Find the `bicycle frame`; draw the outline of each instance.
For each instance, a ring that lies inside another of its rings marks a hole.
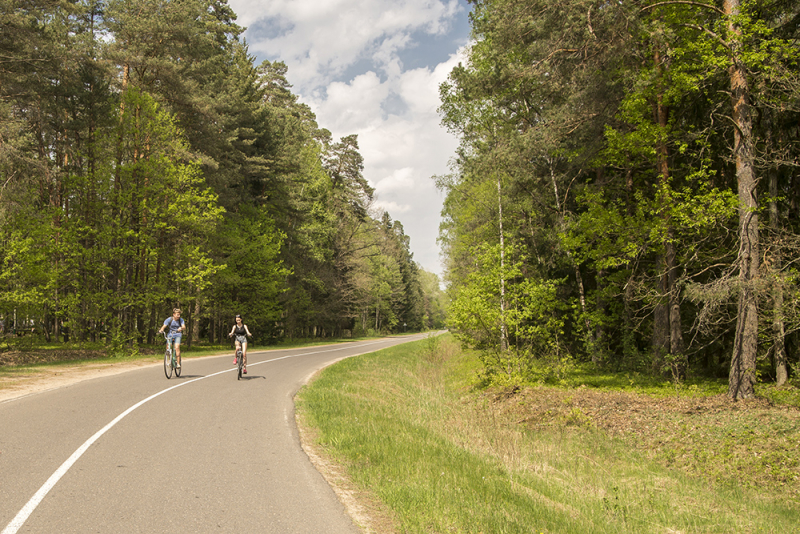
[[[241,345],[236,351],[236,356],[238,371],[237,375],[237,379],[241,379],[244,362],[244,357]]]
[[[166,349],[169,356],[169,366],[167,363],[167,356],[165,353],[164,369],[166,377],[170,379],[174,370],[176,376],[180,377],[180,368],[177,367],[177,358],[174,346],[174,339],[169,336],[166,332],[162,332],[162,334],[165,338],[166,342]]]
[[[245,356],[244,356],[246,341],[242,342],[236,340],[234,341],[235,349],[235,354],[236,364],[238,368],[237,379],[241,379],[243,372]],[[233,332],[229,335],[232,336]]]

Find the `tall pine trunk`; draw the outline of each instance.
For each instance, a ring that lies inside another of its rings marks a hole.
[[[670,200],[666,197],[662,202],[664,210],[664,222],[666,229],[663,255],[659,259],[660,292],[662,299],[656,306],[654,317],[653,347],[655,351],[669,354],[674,376],[678,379],[685,378],[686,368],[683,355],[684,345],[681,324],[679,292],[677,286],[676,252],[674,242],[674,236],[667,204]],[[657,45],[654,60],[662,88],[657,96],[655,107],[655,120],[658,125],[661,136],[657,148],[657,164],[662,190],[666,191],[669,187],[670,176],[669,165],[669,154],[666,139],[669,117],[669,107],[664,103],[663,87],[664,59]]]
[[[734,145],[733,154],[735,159],[739,206],[739,249],[737,258],[739,291],[735,337],[730,368],[728,395],[735,400],[750,397],[754,394],[758,328],[757,296],[754,283],[758,276],[759,260],[759,239],[757,205],[757,181],[754,170],[754,150],[752,136],[752,122],[749,103],[749,87],[745,68],[740,59],[742,34],[734,19],[740,12],[741,0],[724,0],[723,9],[729,19],[728,24],[732,65],[729,70],[734,124]]]
[[[776,280],[772,290],[773,304],[773,349],[776,377],[776,384],[780,386],[784,385],[788,379],[787,366],[787,355],[785,345],[785,327],[783,318],[784,308],[784,299],[783,282],[781,278],[782,260],[780,246],[776,246],[773,256],[773,268]],[[776,239],[779,235],[780,228],[778,208],[776,199],[778,195],[778,172],[773,168],[769,174],[770,206],[770,227]]]

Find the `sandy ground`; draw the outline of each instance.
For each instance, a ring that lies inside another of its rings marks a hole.
[[[4,402],[21,397],[74,384],[86,380],[123,373],[130,370],[143,367],[161,365],[160,357],[130,362],[50,366],[39,367],[34,372],[11,376],[0,376],[0,402]]]

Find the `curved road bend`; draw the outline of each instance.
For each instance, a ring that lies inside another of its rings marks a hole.
[[[248,376],[237,382],[231,355],[185,361],[182,377],[166,380],[161,365],[142,368],[0,403],[0,526],[2,534],[71,532],[181,533],[234,532],[334,534],[359,532],[334,493],[303,452],[295,425],[293,396],[312,373],[337,360],[425,337],[417,335],[300,349],[249,352]]]

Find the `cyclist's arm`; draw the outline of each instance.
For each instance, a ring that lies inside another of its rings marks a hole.
[[[249,330],[247,326],[248,325],[243,325],[246,331],[248,336],[252,337],[252,335]]]

